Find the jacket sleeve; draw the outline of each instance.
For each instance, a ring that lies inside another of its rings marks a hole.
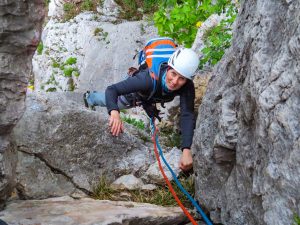
[[[105,92],[106,104],[109,115],[112,110],[119,110],[117,102],[118,102],[118,98],[119,96],[128,94],[136,92],[150,92],[152,89],[152,80],[150,76],[149,75],[148,70],[140,70],[135,76],[127,78],[127,79],[112,85],[108,86]]]
[[[190,83],[187,83],[180,94],[180,108],[181,114],[180,118],[181,138],[181,149],[188,148],[190,148],[192,144],[194,132],[195,125],[194,104],[195,94],[195,90],[194,85],[192,81],[187,81]]]

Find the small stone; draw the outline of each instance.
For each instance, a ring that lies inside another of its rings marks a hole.
[[[141,188],[143,185],[143,183],[141,179],[135,177],[135,176],[131,174],[129,175],[125,175],[119,178],[111,184],[111,186],[113,189],[120,190],[125,190],[123,189],[132,190],[136,190],[141,189]]]

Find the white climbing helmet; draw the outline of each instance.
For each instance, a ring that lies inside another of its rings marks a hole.
[[[199,65],[199,58],[195,52],[191,49],[185,48],[179,48],[172,54],[168,61],[168,65],[171,67],[183,76],[191,80],[193,79],[193,76],[197,69]]]

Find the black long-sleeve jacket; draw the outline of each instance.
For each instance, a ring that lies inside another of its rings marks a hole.
[[[168,102],[173,100],[175,96],[180,95],[180,108],[181,112],[180,117],[181,141],[181,147],[182,149],[191,147],[194,131],[195,124],[194,109],[195,90],[193,82],[188,79],[184,86],[177,90],[166,94],[162,89],[161,82],[157,82],[157,87],[152,97],[147,101],[147,99],[151,94],[153,90],[153,82],[151,77],[150,77],[148,69],[144,69],[137,72],[134,76],[115,84],[108,86],[105,92],[107,109],[109,114],[113,110],[119,110],[117,103],[118,99],[118,96],[124,95],[125,96],[132,93],[138,93],[141,101],[154,102]],[[167,66],[163,66],[160,72],[160,78],[166,72]]]

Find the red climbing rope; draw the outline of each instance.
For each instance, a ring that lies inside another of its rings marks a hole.
[[[184,213],[189,219],[193,225],[198,225],[197,223],[187,210],[179,199],[170,182],[165,173],[161,164],[160,157],[159,159],[159,154],[157,148],[155,139],[157,131],[157,129],[155,129],[155,130],[152,137],[153,142],[154,146],[154,150],[156,158],[158,162],[159,168],[168,186],[170,191],[178,204],[183,211]]]

